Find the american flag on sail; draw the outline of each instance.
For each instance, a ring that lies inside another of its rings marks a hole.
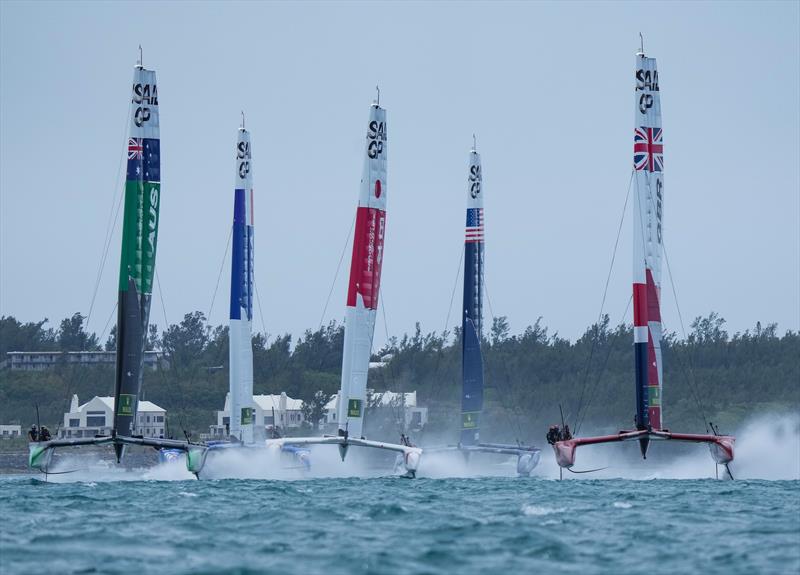
[[[143,144],[141,138],[129,138],[128,147],[128,160],[141,160],[143,157]]]
[[[641,127],[635,129],[634,146],[634,165],[636,170],[645,170],[651,172],[659,172],[663,171],[663,132],[661,128],[655,128]]]
[[[466,243],[474,243],[483,242],[484,238],[484,223],[483,208],[468,208],[467,211],[466,223],[465,240]]]

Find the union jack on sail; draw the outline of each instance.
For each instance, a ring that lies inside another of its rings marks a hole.
[[[634,146],[634,164],[636,170],[645,170],[651,172],[663,172],[663,130],[659,128],[640,127],[635,129]]]
[[[141,160],[143,157],[143,147],[142,138],[129,138],[128,147],[128,160]]]

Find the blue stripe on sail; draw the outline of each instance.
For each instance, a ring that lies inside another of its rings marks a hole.
[[[477,443],[479,439],[480,416],[483,400],[483,365],[480,347],[480,339],[482,315],[482,282],[483,244],[467,242],[465,246],[464,283],[462,318],[462,407],[461,444],[468,445]]]
[[[464,323],[464,328],[462,336],[462,363],[463,375],[462,398],[462,427],[460,441],[461,445],[471,445],[477,443],[479,439],[480,417],[483,401],[483,365],[480,347],[480,341],[473,322],[467,318]]]
[[[160,140],[149,138],[129,138],[128,143],[127,180],[133,180],[155,182],[160,182]]]
[[[650,425],[648,407],[648,342],[634,343],[635,361],[636,389],[636,400],[637,404],[636,413],[636,426],[641,429],[646,428]]]
[[[242,319],[240,310],[245,309],[249,319],[251,318],[252,300],[250,285],[252,281],[252,228],[246,225],[246,202],[244,189],[235,189],[235,196],[232,241],[230,319]]]

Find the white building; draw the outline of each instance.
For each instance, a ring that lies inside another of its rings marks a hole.
[[[264,432],[264,437],[270,437],[273,426],[277,426],[281,430],[300,427],[304,420],[301,409],[303,404],[302,400],[291,398],[284,391],[279,395],[274,394],[262,395],[254,395],[253,400],[255,404],[255,424],[257,430]],[[217,424],[210,426],[210,436],[215,437],[228,437],[230,421],[230,394],[228,393],[225,398],[224,409],[217,412]],[[261,434],[257,433],[257,437]]]
[[[110,435],[113,424],[115,397],[100,397],[96,396],[81,406],[77,395],[73,395],[69,412],[64,414],[63,426],[59,431],[59,437],[63,438],[86,437],[93,437],[97,435]],[[138,404],[138,413],[134,434],[146,437],[164,437],[165,432],[166,410],[148,401],[140,400]]]
[[[11,370],[40,371],[54,367],[60,363],[83,366],[102,365],[114,365],[116,361],[116,351],[72,351],[68,352],[54,351],[38,351],[34,352],[16,351],[7,352],[7,364]],[[144,365],[154,369],[163,358],[163,353],[159,351],[144,351],[143,358]]]
[[[21,436],[21,425],[2,424],[0,427],[0,438],[5,439],[17,438]]]
[[[403,408],[405,412],[405,420],[406,428],[410,430],[420,430],[428,421],[428,407],[417,406],[417,396],[416,391],[402,393],[389,391],[383,392],[377,392],[367,389],[368,406],[374,405],[399,409]],[[332,426],[338,424],[337,411],[338,394],[335,394],[325,406],[325,415],[324,424]]]

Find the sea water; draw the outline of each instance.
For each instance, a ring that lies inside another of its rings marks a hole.
[[[29,477],[0,477],[0,573],[6,575],[41,573],[206,573],[401,574],[502,573],[613,574],[670,573],[737,574],[800,573],[800,481],[571,479],[564,481],[536,478],[334,478],[299,480],[115,481],[48,483]]]
[[[597,470],[586,474],[565,473],[563,482],[551,451],[546,448],[532,478],[516,478],[513,458],[473,457],[469,462],[459,453],[424,453],[416,480],[392,475],[394,456],[352,448],[343,463],[335,446],[312,447],[310,472],[287,458],[272,460],[253,450],[228,450],[210,457],[199,481],[179,462],[126,469],[113,464],[110,450],[87,453],[63,450],[54,463],[55,475],[0,475],[0,575],[93,573],[124,574],[418,574],[695,574],[800,574],[800,415],[759,419],[738,430],[732,481],[719,479],[706,447],[653,441],[646,460],[641,460],[637,443],[580,448],[575,466],[577,471]]]

